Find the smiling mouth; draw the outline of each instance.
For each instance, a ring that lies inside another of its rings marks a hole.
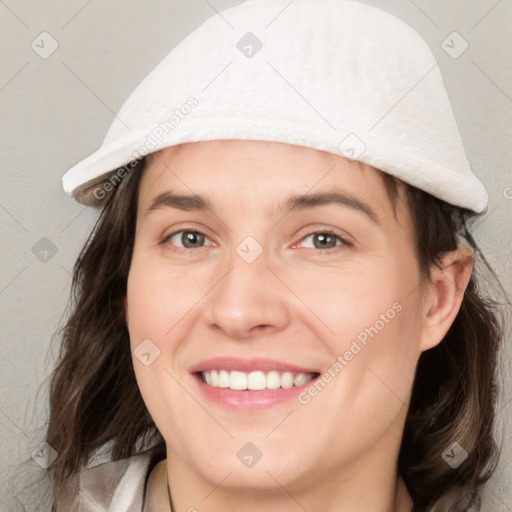
[[[283,372],[275,371],[254,371],[250,372],[219,370],[208,370],[194,373],[202,382],[211,387],[222,388],[238,391],[255,391],[281,389],[286,389],[303,386],[318,377],[320,374],[316,372],[310,373],[293,372],[287,371]]]

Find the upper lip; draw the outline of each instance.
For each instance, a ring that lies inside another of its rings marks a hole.
[[[278,371],[298,373],[318,373],[318,370],[307,368],[281,361],[264,358],[256,358],[244,359],[232,357],[213,357],[200,362],[189,369],[189,373],[195,373],[213,370],[226,370],[231,371],[236,370],[249,373],[258,370],[267,372],[273,370]]]

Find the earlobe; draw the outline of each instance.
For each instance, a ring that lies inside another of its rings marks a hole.
[[[445,254],[440,265],[432,267],[430,278],[425,296],[422,334],[420,346],[421,351],[427,350],[439,344],[447,333],[458,313],[468,284],[472,273],[474,253],[470,248],[462,247],[455,251]]]

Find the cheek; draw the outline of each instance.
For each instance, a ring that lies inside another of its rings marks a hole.
[[[179,340],[188,317],[204,291],[194,285],[195,276],[179,271],[170,272],[168,266],[163,267],[157,262],[148,260],[134,252],[127,284],[127,301],[130,322],[128,328],[135,376],[144,401],[158,428],[165,430],[175,428],[174,418],[187,413],[190,403],[183,389],[176,383],[186,377],[186,369],[178,363],[179,357]]]
[[[398,254],[391,257],[364,261],[338,268],[318,269],[313,273],[294,275],[292,271],[284,277],[286,281],[305,305],[311,314],[304,309],[303,320],[308,318],[312,329],[316,325],[318,335],[326,340],[336,352],[345,348],[350,341],[357,338],[363,343],[367,339],[379,337],[385,332],[390,334],[388,342],[394,344],[407,340],[412,342],[417,337],[421,323],[421,302],[419,294],[419,275],[415,258],[401,258]],[[287,271],[283,268],[282,275]]]
[[[155,280],[156,275],[135,253],[132,261],[127,284],[127,300],[129,312],[129,323],[128,328],[134,369],[139,388],[149,411],[153,415],[160,400],[159,393],[161,386],[157,383],[165,378],[162,353],[164,348],[163,337],[164,332],[170,327],[165,314],[169,302],[162,294],[162,289]]]
[[[194,278],[179,270],[173,271],[161,264],[146,260],[140,257],[134,256],[127,283],[127,294],[130,317],[130,334],[132,345],[146,338],[152,339],[160,348],[165,337],[167,347],[172,336],[170,336],[171,332],[187,314],[197,302],[200,289],[198,285],[194,283]]]
[[[342,296],[342,305],[334,310],[329,320],[336,331],[336,335],[323,336],[324,342],[331,355],[331,364],[320,377],[324,383],[316,388],[312,386],[300,396],[300,403],[304,405],[304,421],[310,421],[318,431],[315,418],[322,418],[326,429],[322,434],[334,452],[354,455],[357,450],[363,450],[380,438],[394,424],[399,430],[401,421],[405,418],[419,353],[421,306],[419,294],[398,286],[386,288],[383,284],[380,288],[373,287],[373,294],[368,294],[369,288],[348,289]],[[364,303],[354,301],[359,292],[365,299]],[[342,437],[339,430],[328,426],[341,425]],[[332,299],[338,298],[338,306],[341,299],[339,291]]]
[[[294,288],[313,313],[309,326],[323,342],[331,357],[328,379],[336,381],[334,385],[342,401],[350,402],[358,395],[359,411],[375,411],[379,408],[374,403],[383,404],[382,416],[395,414],[402,404],[396,397],[406,401],[412,386],[416,366],[420,351],[422,307],[419,285],[419,272],[412,251],[408,257],[395,254],[374,264],[366,263],[326,274],[319,273],[312,279],[294,281]]]

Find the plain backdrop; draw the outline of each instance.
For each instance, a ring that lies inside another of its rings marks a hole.
[[[0,223],[2,231],[0,250],[1,363],[0,426],[0,507],[18,491],[8,478],[20,464],[29,465],[32,472],[39,469],[30,454],[44,439],[44,426],[47,416],[46,383],[53,366],[58,346],[50,340],[63,317],[68,299],[73,264],[99,212],[76,204],[62,192],[60,178],[69,167],[98,148],[117,110],[141,79],[182,39],[214,12],[241,2],[224,0],[149,0],[143,1],[85,0],[0,0],[0,70],[1,154]],[[490,209],[476,225],[476,239],[509,294],[512,288],[512,3],[508,0],[373,0],[366,2],[386,9],[407,21],[426,38],[438,59],[472,168],[490,192]],[[485,486],[484,512],[512,511],[512,448],[511,343],[508,335],[501,364],[505,389],[498,405],[498,438],[503,454],[495,477]]]

